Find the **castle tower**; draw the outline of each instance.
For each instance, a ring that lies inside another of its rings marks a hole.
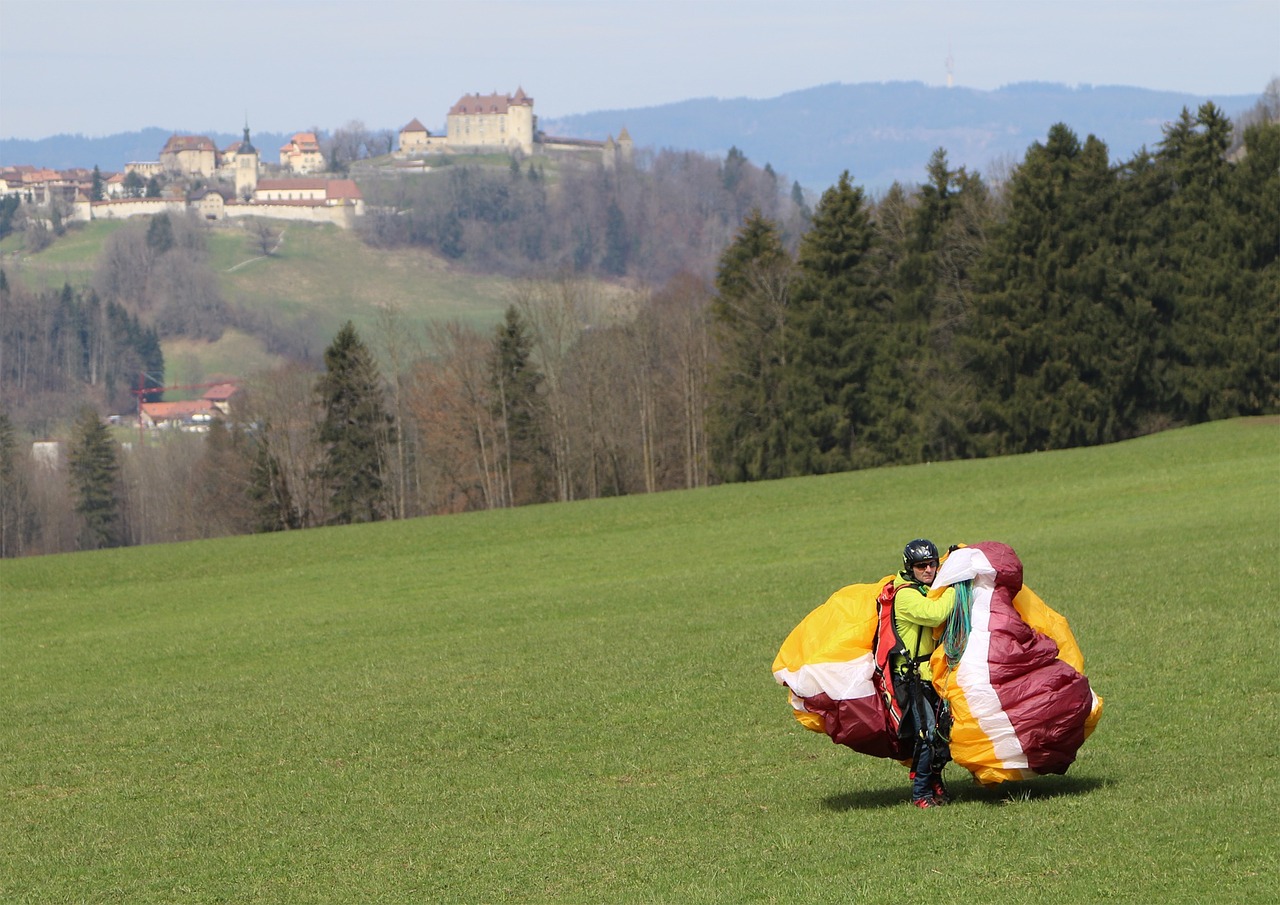
[[[534,142],[536,130],[536,118],[533,112],[534,100],[519,87],[515,95],[508,99],[507,112],[509,122],[508,141],[512,146],[517,147],[527,155],[531,155],[534,150]]]
[[[633,165],[634,161],[634,143],[625,126],[623,126],[617,140],[617,145],[621,161],[624,165],[629,166]]]
[[[258,182],[259,154],[251,143],[249,126],[246,121],[243,139],[236,155],[235,184],[236,197],[241,200],[248,200],[252,198]]]

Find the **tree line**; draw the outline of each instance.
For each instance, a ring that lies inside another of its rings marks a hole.
[[[712,275],[684,266],[650,288],[623,289],[583,275],[603,266],[608,244],[596,245],[589,266],[563,244],[551,259],[556,269],[519,279],[502,323],[487,331],[449,322],[412,337],[391,309],[367,339],[347,324],[326,351],[323,373],[298,364],[248,382],[229,419],[208,434],[133,450],[120,461],[115,542],[133,543],[414,516],[1103,443],[1199,421],[1280,410],[1280,122],[1269,114],[1238,130],[1211,104],[1172,122],[1158,147],[1113,164],[1103,141],[1056,124],[1004,178],[995,181],[950,165],[942,148],[929,160],[926,183],[870,199],[846,172],[795,225],[800,201],[775,186],[772,205],[748,208],[717,255]],[[594,202],[634,223],[616,174],[599,171]],[[484,205],[466,185],[472,214],[517,247],[528,238]],[[526,170],[484,177],[538,197]],[[57,537],[92,540],[85,509]],[[721,163],[708,198],[732,197]],[[0,454],[6,488],[21,484],[19,470]],[[747,182],[773,178],[743,161]],[[30,525],[5,504],[6,525]]]
[[[517,277],[568,271],[608,279],[627,278],[658,286],[683,270],[709,276],[715,261],[749,211],[757,208],[776,221],[792,245],[806,226],[807,207],[800,185],[786,186],[771,166],[754,167],[740,150],[732,147],[722,161],[696,152],[638,150],[636,163],[606,167],[598,160],[559,159],[553,179],[547,174],[545,161],[512,156],[507,167],[469,165],[441,156],[439,174],[383,178],[370,182],[365,190],[369,211],[360,229],[365,242],[381,247],[423,246],[470,268]]]

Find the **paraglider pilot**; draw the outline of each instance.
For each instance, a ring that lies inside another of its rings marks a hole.
[[[911,776],[913,807],[928,808],[944,805],[951,800],[942,777],[943,768],[950,758],[949,744],[950,714],[933,687],[930,658],[936,646],[933,629],[944,624],[955,606],[955,590],[949,587],[939,596],[928,597],[929,588],[937,574],[939,555],[937,547],[928,539],[915,539],[906,544],[903,553],[903,569],[894,580],[893,595],[894,628],[900,644],[890,658],[894,681],[894,691],[903,714],[902,737],[909,731],[914,739]]]

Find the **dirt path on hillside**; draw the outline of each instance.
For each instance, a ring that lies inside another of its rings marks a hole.
[[[246,260],[232,266],[226,272],[231,273],[256,261],[263,260],[278,253],[284,242],[286,232],[283,228],[274,246],[268,255],[260,255]]]

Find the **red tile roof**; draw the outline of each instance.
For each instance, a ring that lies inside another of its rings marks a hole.
[[[174,134],[167,142],[161,153],[176,153],[182,151],[216,151],[216,147],[210,139],[204,136],[181,136]]]
[[[533,99],[525,94],[522,89],[518,89],[516,95],[502,95],[495,93],[487,95],[466,95],[457,102],[450,111],[450,115],[468,115],[494,113],[507,114],[511,106],[533,106]]]
[[[357,185],[353,180],[347,179],[341,179],[339,180],[329,180],[327,187],[327,193],[329,198],[356,199],[362,199],[362,195]]]
[[[222,402],[228,400],[239,391],[238,385],[231,383],[225,383],[209,388],[203,395],[202,399],[212,402]]]
[[[186,401],[141,403],[142,412],[147,415],[154,421],[165,421],[187,419],[199,414],[212,415],[216,412],[209,400],[192,400]]]

